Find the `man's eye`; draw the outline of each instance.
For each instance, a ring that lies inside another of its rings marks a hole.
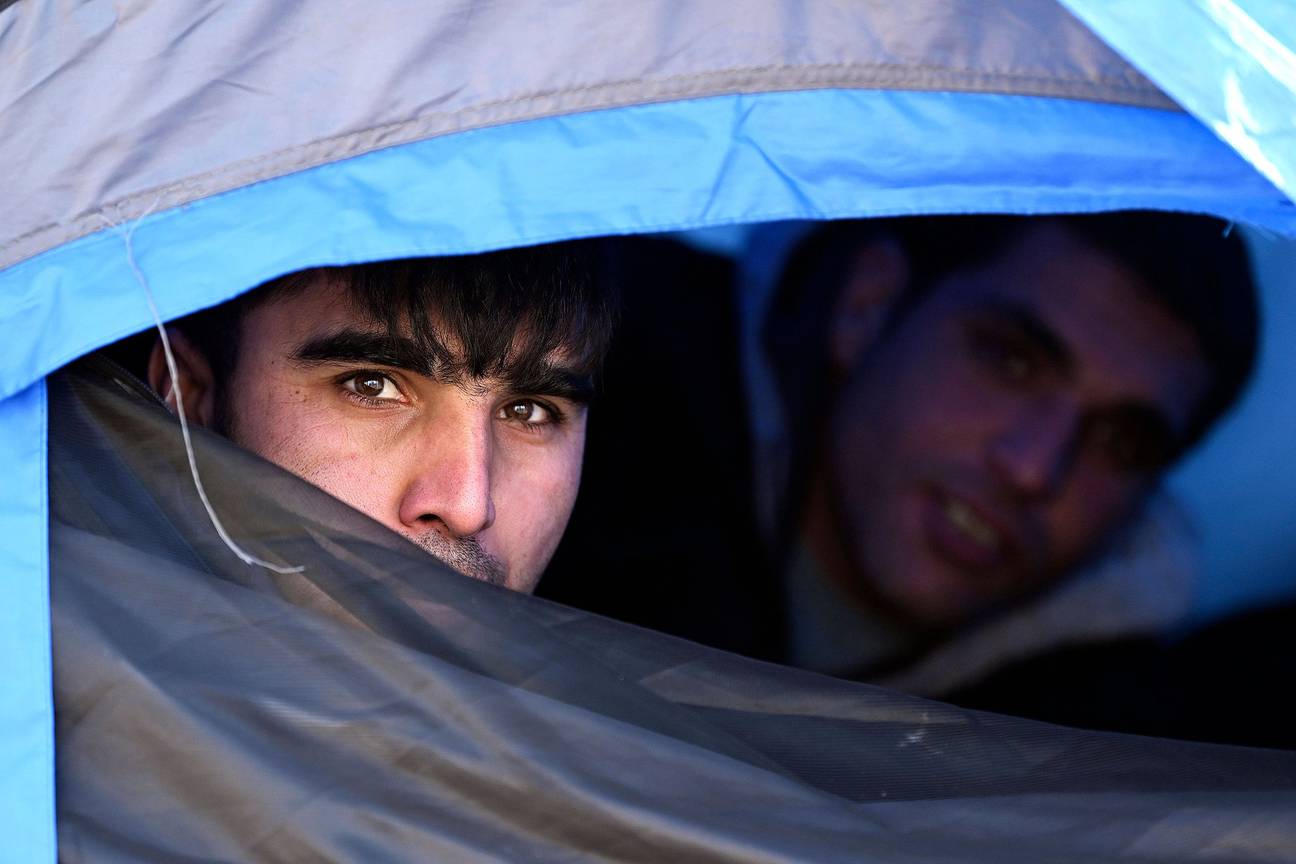
[[[972,331],[969,338],[970,349],[973,356],[981,365],[999,379],[1008,383],[1020,384],[1029,382],[1039,370],[1039,364],[1031,350],[1019,339],[992,330],[979,328]]]
[[[378,401],[398,401],[401,397],[401,393],[394,383],[388,376],[381,373],[365,371],[351,376],[343,381],[343,386],[351,392],[367,400]]]
[[[532,400],[516,400],[501,407],[499,414],[500,419],[516,422],[529,427],[549,425],[556,421],[555,412],[543,405]]]
[[[1174,458],[1173,436],[1164,423],[1122,412],[1096,417],[1087,423],[1086,439],[1116,469],[1130,473],[1151,473],[1163,468]]]

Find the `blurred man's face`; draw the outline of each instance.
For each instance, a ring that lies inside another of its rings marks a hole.
[[[254,307],[244,320],[238,358],[230,380],[224,382],[227,432],[235,441],[300,476],[403,535],[464,574],[524,592],[533,590],[565,527],[577,494],[585,429],[585,389],[579,376],[564,369],[562,357],[551,358],[551,377],[534,385],[485,377],[448,383],[432,378],[413,342],[394,345],[382,328],[355,310],[345,289],[320,277],[316,284]]]
[[[1058,577],[1098,549],[1141,500],[1188,425],[1190,414],[1206,393],[1210,375],[1190,330],[1146,297],[1138,277],[1055,223],[1030,227],[999,259],[977,271],[949,274],[860,358],[840,395],[829,428],[828,474],[839,533],[856,577],[855,590],[924,628],[945,628]]]

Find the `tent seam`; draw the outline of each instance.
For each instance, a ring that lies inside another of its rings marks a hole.
[[[646,80],[635,79],[536,92],[363,128],[314,140],[242,160],[115,199],[68,222],[43,225],[0,244],[0,257],[36,238],[65,228],[44,248],[0,262],[0,269],[30,259],[43,251],[93,233],[109,212],[121,221],[136,218],[149,203],[172,208],[266,180],[391,147],[488,128],[558,116],[724,96],[795,92],[807,89],[901,90],[1067,99],[1158,110],[1176,110],[1169,101],[1158,104],[1146,97],[1159,93],[1153,86],[1125,78],[1070,79],[997,70],[989,72],[960,68],[895,64],[823,64],[796,66],[774,64]],[[1008,92],[994,86],[997,79],[1040,85],[1037,92]],[[1144,100],[1134,102],[1102,97],[1102,92],[1144,95]],[[533,109],[502,117],[488,116],[503,109],[531,104]],[[642,91],[634,103],[615,94],[632,87]],[[777,81],[751,80],[766,75],[788,76],[795,80]],[[920,69],[941,75],[895,75]],[[568,99],[591,96],[574,105],[562,104]],[[710,81],[716,81],[707,91],[695,86]],[[269,171],[258,170],[267,165],[275,166]],[[874,86],[857,86],[872,80]]]

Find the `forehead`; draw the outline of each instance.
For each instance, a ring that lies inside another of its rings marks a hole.
[[[948,311],[992,314],[997,307],[1016,307],[1028,313],[1053,336],[1070,357],[1076,386],[1099,401],[1139,400],[1155,403],[1173,419],[1183,425],[1209,385],[1209,371],[1192,329],[1156,302],[1140,277],[1109,254],[1098,249],[1057,222],[1043,222],[1024,231],[999,257],[978,269],[946,277],[932,292],[932,302]]]

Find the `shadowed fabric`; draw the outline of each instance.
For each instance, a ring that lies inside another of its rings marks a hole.
[[[60,860],[80,861],[941,861],[1289,861],[1296,855],[1296,755],[1077,731],[972,712],[879,689],[761,664],[489,586],[446,571],[421,550],[309,485],[220,439],[199,432],[194,444],[214,504],[234,536],[260,557],[306,567],[301,574],[280,575],[244,566],[218,541],[193,493],[175,423],[126,373],[93,359],[51,379],[50,495]]]

